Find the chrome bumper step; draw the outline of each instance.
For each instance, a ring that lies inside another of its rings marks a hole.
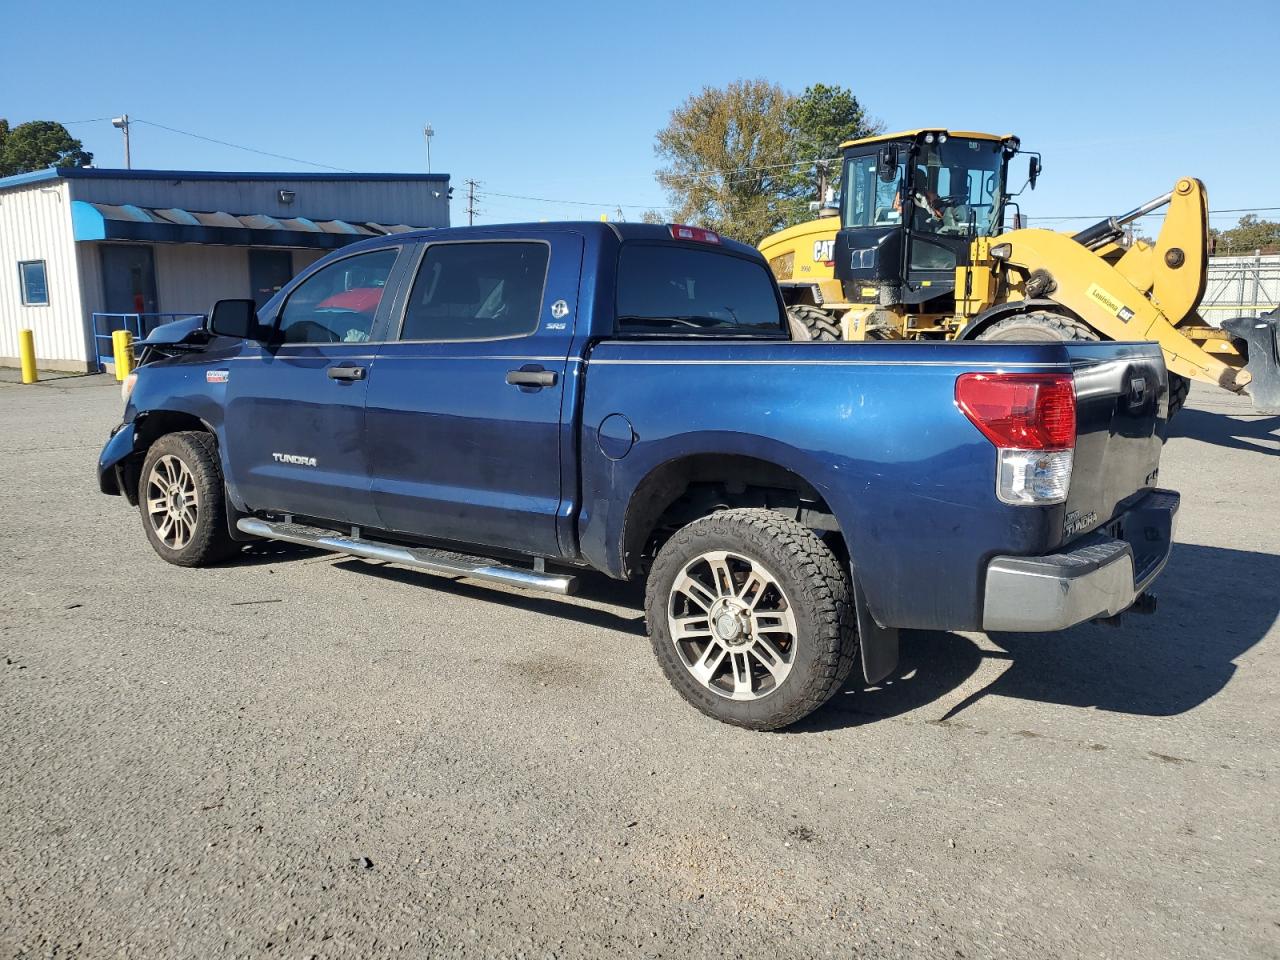
[[[244,533],[263,538],[288,542],[349,555],[401,565],[440,575],[464,577],[561,595],[573,593],[578,578],[572,574],[554,573],[509,565],[504,562],[427,547],[411,547],[342,534],[332,530],[290,522],[267,521],[253,517],[244,517],[237,522],[237,528]]]

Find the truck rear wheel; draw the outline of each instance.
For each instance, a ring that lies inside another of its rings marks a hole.
[[[168,434],[156,441],[148,450],[139,479],[138,504],[146,534],[157,554],[170,563],[181,566],[201,566],[227,558],[239,548],[227,531],[222,474],[213,438],[206,432],[187,431]]]
[[[756,730],[771,730],[791,725],[821,706],[840,689],[853,667],[859,649],[850,580],[834,554],[812,531],[776,513],[762,509],[732,509],[702,518],[682,528],[659,550],[647,582],[646,611],[653,650],[670,683],[692,706],[720,721]]]
[[[828,313],[814,306],[801,304],[787,307],[788,318],[793,338],[799,340],[836,341],[841,339],[840,329]]]

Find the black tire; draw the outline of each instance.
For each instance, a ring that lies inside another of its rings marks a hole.
[[[1101,339],[1094,330],[1082,322],[1063,315],[1038,311],[1004,319],[993,324],[982,331],[975,339],[982,340],[1068,340],[1097,341]],[[1186,402],[1190,387],[1190,379],[1170,372],[1169,377],[1169,400],[1167,417],[1170,421]]]
[[[977,335],[977,340],[1026,340],[1037,341],[1060,340],[1096,341],[1101,339],[1095,330],[1078,320],[1064,315],[1041,311],[1036,311],[1003,319],[988,326]]]
[[[787,307],[788,318],[794,340],[838,341],[841,339],[840,327],[828,313],[814,306],[801,304]],[[807,336],[799,335],[802,330]]]
[[[701,518],[675,533],[657,554],[646,585],[646,613],[653,650],[672,687],[695,708],[717,720],[757,731],[784,728],[813,712],[839,691],[853,668],[859,650],[850,580],[841,563],[812,530],[766,509],[732,509]],[[722,553],[731,585],[719,600],[698,607],[688,603],[690,595],[677,587],[688,580],[699,580],[703,594],[712,594],[706,583],[721,576],[701,577],[698,566]],[[718,632],[726,615],[717,603],[746,603],[751,605],[740,617],[741,634],[726,641]],[[689,630],[706,636],[675,639],[670,617],[686,618]],[[746,678],[743,699],[735,699],[739,676]],[[705,663],[706,679],[698,680],[693,670]],[[765,667],[765,650],[777,669]]]
[[[1187,401],[1191,384],[1190,378],[1170,372],[1169,377],[1169,396],[1167,417],[1170,421],[1177,412],[1181,410]]]
[[[223,482],[216,445],[212,436],[203,432],[190,431],[167,434],[156,441],[147,452],[139,478],[138,505],[146,535],[158,555],[169,563],[189,567],[202,566],[225,559],[238,551],[239,545],[231,539],[226,523],[226,509]]]

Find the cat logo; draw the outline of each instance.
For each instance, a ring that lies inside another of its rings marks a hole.
[[[813,247],[813,260],[817,263],[829,264],[834,259],[834,239],[828,239],[815,241]]]

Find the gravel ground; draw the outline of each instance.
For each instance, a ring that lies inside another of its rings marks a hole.
[[[849,688],[793,733],[755,734],[710,722],[677,699],[651,659],[634,588],[593,579],[579,598],[551,599],[269,544],[217,570],[180,570],[155,558],[127,504],[97,494],[93,463],[120,406],[114,382],[76,377],[23,388],[7,375],[0,401],[0,955],[22,957],[365,957],[377,955],[505,957],[1280,957],[1280,624],[1280,419],[1252,417],[1246,403],[1198,385],[1167,446],[1161,482],[1184,493],[1177,550],[1159,585],[1160,612],[1115,629],[1089,625],[1055,636],[909,633],[896,679],[876,689]]]

